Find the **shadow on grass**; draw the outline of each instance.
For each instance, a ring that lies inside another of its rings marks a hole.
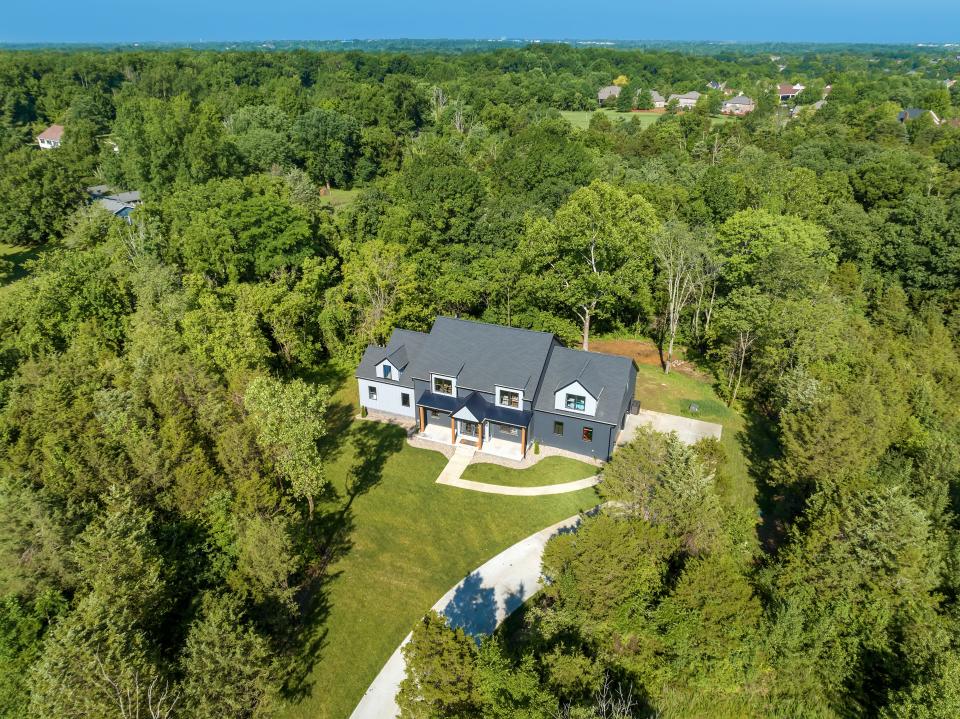
[[[780,455],[779,444],[768,420],[755,412],[748,412],[744,414],[745,426],[737,438],[744,451],[748,464],[748,471],[756,488],[756,499],[759,510],[757,532],[763,548],[769,555],[774,556],[784,541],[791,520],[802,507],[802,500],[798,506],[792,496],[771,481],[772,464]]]
[[[313,685],[309,678],[325,647],[327,631],[324,627],[330,609],[329,588],[339,575],[329,568],[352,550],[355,519],[352,507],[355,500],[378,485],[383,477],[383,469],[389,457],[402,449],[407,433],[400,427],[371,422],[349,423],[353,408],[332,406],[328,415],[328,433],[323,450],[325,459],[350,450],[354,460],[347,472],[344,484],[340,489],[329,484],[321,506],[327,509],[317,512],[309,527],[310,541],[316,549],[315,559],[297,596],[302,618],[290,637],[290,652],[292,656],[282,694],[289,701],[300,701],[311,693]]]

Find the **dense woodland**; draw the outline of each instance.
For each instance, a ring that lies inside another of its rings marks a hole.
[[[0,269],[0,503],[0,717],[264,717],[282,703],[304,612],[319,585],[338,530],[323,472],[328,373],[352,366],[367,343],[385,340],[393,326],[425,330],[438,313],[553,331],[573,346],[598,333],[650,337],[663,348],[666,370],[679,344],[715,375],[717,391],[751,420],[747,436],[759,512],[728,501],[723,451],[649,433],[617,454],[604,473],[607,508],[549,546],[543,569],[551,583],[513,631],[478,644],[431,616],[415,630],[401,702],[406,717],[957,717],[960,703],[960,127],[924,118],[898,123],[901,107],[929,108],[947,120],[960,116],[958,55],[824,51],[809,55],[602,50],[541,45],[466,54],[142,51],[0,52],[0,243],[39,250],[35,262]],[[667,112],[650,127],[597,114],[586,131],[575,130],[559,112],[595,108],[596,89],[618,76],[666,95],[724,81],[758,100],[758,110],[741,120],[713,123],[714,95],[688,113]],[[144,193],[130,225],[87,203],[83,187],[100,183]],[[806,84],[793,104],[812,105],[831,86],[826,104],[790,115],[772,92],[778,80]],[[40,152],[32,138],[52,121],[67,127],[62,148]]]

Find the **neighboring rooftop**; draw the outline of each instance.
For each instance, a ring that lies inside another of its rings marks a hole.
[[[619,97],[622,90],[622,88],[616,85],[610,85],[601,88],[598,92],[598,100],[603,101],[613,97]]]
[[[743,105],[753,105],[754,101],[750,98],[744,95],[739,95],[724,101],[724,104]]]
[[[38,140],[60,141],[64,132],[64,126],[57,124],[53,124],[38,135]]]

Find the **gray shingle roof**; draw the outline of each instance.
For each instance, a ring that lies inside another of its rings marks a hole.
[[[532,399],[551,348],[556,342],[553,334],[447,317],[438,317],[419,352],[412,356],[407,375],[429,382],[431,373],[455,376],[459,387],[493,393],[496,385],[523,390],[526,397]]]
[[[402,329],[394,329],[386,346],[382,347],[375,345],[368,346],[355,373],[357,378],[374,379],[384,382],[412,388],[413,384],[411,373],[402,371],[409,365],[409,358],[415,356],[424,342],[428,338],[428,334]],[[389,358],[392,364],[401,371],[400,381],[378,377],[376,373],[376,366],[382,361]]]
[[[551,353],[534,409],[580,418],[584,418],[584,414],[555,409],[555,392],[575,381],[579,381],[597,400],[596,420],[618,425],[626,405],[632,397],[627,396],[633,387],[632,376],[636,371],[630,358],[566,348],[557,346]]]
[[[744,95],[740,95],[724,101],[724,104],[747,105],[751,105],[755,102],[750,98]]]
[[[614,85],[611,85],[600,88],[598,92],[598,99],[601,101],[608,99],[611,97],[618,97],[621,92],[621,87]]]

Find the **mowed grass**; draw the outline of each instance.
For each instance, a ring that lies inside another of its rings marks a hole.
[[[509,468],[490,463],[474,463],[468,466],[462,475],[462,479],[499,485],[521,487],[534,487],[569,482],[591,477],[599,473],[600,468],[591,464],[560,456],[549,456],[542,459],[532,466],[520,469]]]
[[[351,418],[356,414],[356,382],[342,379],[332,410],[331,435],[335,441],[329,450],[326,473],[340,497],[327,507],[335,524],[346,526],[304,636],[300,664],[288,678],[288,700],[278,713],[282,717],[302,719],[347,719],[368,686],[416,621],[452,586],[492,556],[538,530],[598,503],[593,489],[548,497],[512,497],[479,493],[434,484],[446,460],[440,453],[408,446],[403,428]]]
[[[355,201],[360,192],[358,189],[341,189],[333,188],[328,192],[321,196],[321,201],[336,209],[350,205]]]
[[[592,116],[598,112],[604,115],[613,122],[628,122],[636,118],[644,129],[656,122],[664,113],[651,111],[621,112],[607,108],[590,111],[561,111],[561,115],[577,129],[587,129]],[[713,125],[731,121],[736,118],[724,115],[711,117]]]

